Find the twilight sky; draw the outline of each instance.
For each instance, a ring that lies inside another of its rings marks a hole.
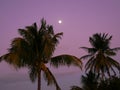
[[[80,57],[86,53],[82,50],[78,48],[82,46],[88,46],[89,48],[89,43],[88,41],[89,37],[93,35],[95,33],[100,33],[106,32],[104,33],[109,33],[109,35],[113,35],[113,39],[112,42],[111,47],[116,47],[120,46],[120,15],[120,0],[8,0],[0,0],[0,32],[1,30],[0,37],[0,55],[1,55],[7,52],[7,48],[9,48],[11,40],[16,37],[18,36],[18,28],[23,28],[36,22],[40,25],[40,21],[43,17],[46,19],[47,23],[53,25],[55,32],[63,32],[64,34],[57,49],[56,50],[55,55],[63,54],[65,53],[74,55]],[[12,89],[17,90],[20,86],[20,90],[24,90],[28,89],[31,90],[36,89],[36,84],[32,84],[29,79],[28,76],[26,69],[22,69],[18,72],[16,71],[10,66],[4,62],[0,63],[0,75],[0,90],[14,90]],[[80,70],[77,69],[79,68],[68,68],[64,67],[57,70],[52,69],[56,76],[57,81],[60,82],[60,86],[62,87],[62,90],[69,90],[69,86],[75,84],[79,84],[79,72],[75,72]],[[53,86],[46,89],[43,86],[43,90],[49,90],[53,90]],[[58,19],[62,20],[63,24],[58,24]],[[115,57],[119,62],[119,56]],[[74,77],[73,80],[69,78]],[[66,76],[69,75],[68,77]],[[31,86],[29,87],[26,86]]]

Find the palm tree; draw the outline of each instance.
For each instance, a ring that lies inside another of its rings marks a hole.
[[[54,57],[52,57],[55,49],[56,49],[56,47],[59,42],[59,40],[63,34],[62,32],[60,33],[55,34],[53,29],[52,25],[47,25],[45,20],[43,19],[42,18],[40,27],[39,29],[36,23],[32,24],[34,25],[28,26],[24,29],[19,29],[19,35],[20,33],[21,37],[14,38],[11,44],[11,48],[9,48],[8,53],[0,57],[3,61],[4,60],[10,64],[11,64],[17,68],[17,69],[23,67],[28,67],[29,69],[29,75],[32,82],[34,82],[37,78],[38,80],[38,90],[41,90],[41,70],[44,74],[45,80],[46,80],[48,85],[54,84],[56,86],[56,90],[61,90],[55,78],[49,69],[46,65],[48,63],[55,67],[58,67],[62,65],[69,65],[67,66],[74,65],[79,66],[81,69],[81,64],[82,64],[80,60],[76,57],[72,55],[66,55],[66,54]]]
[[[85,77],[83,74],[82,79],[83,89],[86,90],[97,90],[98,82],[98,77],[100,77],[91,71],[90,70],[88,74],[87,72]]]
[[[120,64],[112,58],[111,57],[116,55],[116,51],[120,50],[120,47],[112,48],[110,48],[110,42],[112,38],[112,36],[108,36],[108,34],[102,33],[104,34],[99,33],[99,34],[97,33],[95,34],[91,37],[89,39],[90,45],[91,43],[92,48],[84,47],[80,47],[83,49],[87,51],[88,53],[88,55],[82,56],[81,59],[88,59],[87,63],[85,65],[86,72],[89,71],[93,71],[91,72],[96,73],[102,76],[102,80],[104,76],[105,77],[106,75],[111,76],[111,73],[115,73],[113,74],[116,75],[116,68],[119,72],[120,70]]]
[[[99,83],[98,90],[120,90],[120,78],[116,76],[111,76],[113,77],[108,78],[105,80],[103,80]]]
[[[81,81],[82,84],[82,88],[81,88],[78,86],[73,86],[72,85],[71,90],[97,90],[98,82],[98,76],[94,73],[91,71],[90,72],[85,74],[85,77],[83,74],[81,79],[82,83]]]

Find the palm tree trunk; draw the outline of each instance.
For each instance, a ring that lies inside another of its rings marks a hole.
[[[41,69],[38,73],[38,89],[36,90],[41,90]]]

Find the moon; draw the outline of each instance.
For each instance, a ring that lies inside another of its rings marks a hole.
[[[58,20],[58,23],[61,24],[62,22],[62,20]]]

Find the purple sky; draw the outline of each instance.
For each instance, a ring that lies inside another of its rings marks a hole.
[[[99,32],[104,33],[102,32],[108,33],[113,36],[112,45],[110,46],[115,47],[116,47],[120,46],[120,16],[120,0],[8,0],[0,0],[0,27],[1,31],[0,36],[0,55],[1,55],[7,52],[7,48],[9,48],[10,43],[13,38],[18,36],[18,32],[17,29],[20,28],[24,28],[25,26],[33,24],[35,22],[40,23],[41,18],[45,18],[48,24],[52,24],[55,30],[55,32],[62,32],[65,34],[64,35],[60,41],[60,43],[57,48],[55,54],[56,55],[67,53],[68,54],[72,54],[76,56],[80,57],[86,53],[78,47],[85,46],[89,46],[88,38],[93,34]],[[32,89],[36,88],[36,86],[30,82],[28,77],[24,75],[27,75],[27,71],[26,73],[25,70],[21,70],[18,72],[14,71],[12,67],[8,65],[4,62],[1,63],[0,64],[0,72],[2,72],[2,74],[0,74],[0,90],[7,90],[11,88],[12,89],[16,85],[12,84],[11,86],[8,81],[8,84],[5,78],[11,78],[10,75],[14,75],[16,78],[16,76],[19,72],[21,78],[25,76],[26,83],[24,82],[27,85],[34,85]],[[62,70],[65,68],[61,68],[57,74],[63,73],[67,70],[68,72],[64,74],[69,75],[71,75],[67,73],[78,71],[73,68]],[[62,82],[66,82],[69,79],[65,79],[65,77],[63,77],[63,81],[62,80],[62,75],[59,80]],[[23,81],[20,81],[17,85],[21,87],[24,87],[24,83],[22,86],[21,82]],[[63,23],[62,24],[58,24],[58,19],[61,19]],[[63,88],[63,90],[68,90],[65,87],[62,83],[61,85]],[[7,83],[7,85],[2,88],[1,89],[1,85],[5,84]],[[71,81],[76,82],[77,82],[78,78]],[[9,80],[9,81],[14,82],[14,78]],[[28,87],[24,88],[22,88],[22,90],[26,90],[27,88]],[[55,72],[56,74],[56,70],[53,70],[53,74]],[[119,56],[115,58],[119,60]],[[68,87],[70,83],[70,81],[68,81]],[[19,78],[17,76],[16,80]],[[18,90],[17,88],[13,90]]]

